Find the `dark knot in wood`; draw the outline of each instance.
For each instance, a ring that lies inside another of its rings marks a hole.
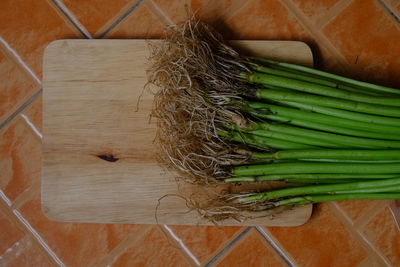
[[[119,158],[115,157],[113,156],[115,155],[109,154],[100,154],[95,156],[97,156],[97,157],[106,161],[113,162],[115,162],[119,160]]]

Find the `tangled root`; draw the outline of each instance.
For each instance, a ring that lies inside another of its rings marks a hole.
[[[241,94],[249,89],[250,85],[235,78],[240,72],[249,71],[247,66],[248,61],[227,45],[221,36],[204,23],[192,18],[181,24],[169,26],[166,31],[166,38],[159,43],[151,45],[151,52],[150,61],[152,66],[148,72],[149,82],[161,88],[155,95],[152,115],[158,118],[156,142],[160,152],[159,159],[167,167],[177,170],[184,177],[195,183],[218,183],[222,179],[230,176],[230,169],[227,165],[242,163],[248,161],[248,155],[236,152],[240,150],[239,145],[219,139],[218,132],[226,123],[237,123],[245,120],[238,107],[228,104],[233,100],[241,100]]]
[[[251,85],[238,79],[240,72],[248,72],[249,61],[227,45],[221,36],[204,23],[192,18],[181,24],[169,26],[166,31],[166,39],[160,42],[151,44],[151,67],[148,71],[148,81],[161,89],[155,94],[152,115],[157,118],[157,130],[155,143],[159,150],[159,159],[165,167],[178,171],[179,177],[188,182],[202,184],[217,184],[231,176],[231,166],[248,162],[250,155],[245,147],[219,138],[218,132],[225,129],[226,124],[235,124],[242,128],[246,126],[247,121],[242,114],[239,106],[231,103],[242,101],[242,95],[246,95],[253,89]],[[242,221],[248,218],[262,217],[277,213],[288,208],[276,207],[271,203],[241,203],[236,200],[244,194],[231,194],[231,192],[221,192],[216,195],[197,200],[193,197],[185,198],[187,206],[190,210],[197,210],[201,216],[216,223],[221,220],[230,219]]]
[[[233,219],[239,222],[242,222],[248,219],[253,219],[255,218],[272,216],[289,209],[293,208],[293,206],[275,206],[274,202],[270,201],[246,203],[239,202],[238,199],[247,196],[243,193],[241,194],[226,194],[217,196],[217,197],[202,203],[191,203],[198,212],[202,217],[217,224],[219,221],[223,221],[229,219]]]

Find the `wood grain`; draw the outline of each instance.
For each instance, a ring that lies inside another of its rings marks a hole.
[[[189,212],[182,198],[178,198],[175,194],[186,195],[190,192],[202,192],[196,187],[177,183],[174,178],[174,174],[163,170],[156,162],[156,152],[152,143],[155,132],[155,123],[148,120],[152,104],[152,94],[142,89],[146,82],[147,44],[145,40],[60,40],[52,43],[46,48],[44,60],[43,129],[44,133],[42,183],[42,206],[45,213],[51,219],[62,221],[108,223],[124,223],[155,224],[155,209],[159,198],[165,195],[171,195],[162,199],[157,215],[159,223],[189,225],[211,224],[200,218],[195,211]],[[308,46],[301,42],[281,41],[236,41],[232,44],[245,53],[312,66],[312,55]],[[223,225],[268,225],[291,226],[303,224],[310,217],[312,208],[310,205],[278,214],[273,217],[254,219],[240,223],[233,221],[225,221]]]

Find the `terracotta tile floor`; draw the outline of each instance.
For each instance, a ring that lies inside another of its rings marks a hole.
[[[0,5],[0,169],[0,266],[192,266],[396,266],[400,266],[400,227],[394,218],[400,215],[392,201],[352,201],[325,204],[317,207],[310,221],[305,225],[292,228],[271,227],[267,228],[162,226],[81,224],[54,222],[43,216],[40,206],[41,113],[41,65],[44,47],[54,40],[68,38],[161,38],[165,23],[177,22],[186,16],[186,7],[197,10],[200,18],[215,25],[228,38],[237,39],[298,40],[307,42],[313,49],[316,65],[320,68],[366,80],[399,87],[400,78],[400,0],[394,0],[217,0],[102,0],[1,0]]]

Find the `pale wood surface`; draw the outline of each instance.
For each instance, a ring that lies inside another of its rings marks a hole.
[[[149,124],[149,115],[152,105],[152,94],[145,91],[140,99],[138,112],[136,106],[146,80],[145,72],[148,50],[146,40],[59,40],[49,45],[46,50],[44,60],[44,74],[43,127],[44,135],[42,181],[42,207],[46,215],[53,220],[80,222],[155,224],[155,209],[159,198],[167,194],[177,194],[186,195],[199,189],[182,184],[177,185],[174,179],[174,174],[164,171],[158,165],[155,158],[155,150],[152,144],[155,131],[154,121]],[[233,45],[249,54],[267,57],[312,66],[312,55],[310,49],[304,43],[287,41],[235,41]],[[157,214],[159,223],[188,225],[209,224],[194,211],[188,213],[184,200],[175,196],[163,198]],[[293,226],[305,223],[311,215],[312,206],[308,205],[270,217],[248,220],[242,223],[227,221],[222,225],[262,225]],[[97,155],[112,155],[120,160],[112,162],[101,159]]]

